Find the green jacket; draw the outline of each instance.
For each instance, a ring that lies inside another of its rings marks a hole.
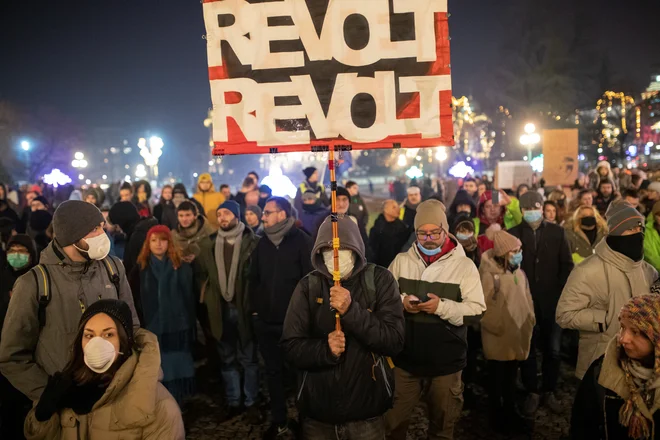
[[[217,236],[217,232],[200,244],[201,250],[198,259],[200,263],[202,282],[206,284],[203,302],[207,307],[212,335],[217,341],[221,340],[223,332],[223,308],[227,304],[222,295],[218,279],[218,270],[215,257],[215,247]],[[242,345],[252,341],[253,336],[250,313],[248,288],[251,259],[252,254],[260,238],[254,234],[250,228],[246,227],[242,237],[239,263],[233,303],[238,308],[238,330]]]
[[[650,214],[647,220],[644,241],[644,259],[656,269],[660,271],[660,234],[655,225],[655,220],[652,214]]]
[[[510,229],[522,223],[523,218],[522,213],[520,209],[520,204],[518,199],[514,197],[511,197],[511,202],[507,205],[506,210],[504,217],[504,226],[506,230]],[[473,219],[475,227],[475,237],[478,237],[480,228],[480,220],[478,216]]]

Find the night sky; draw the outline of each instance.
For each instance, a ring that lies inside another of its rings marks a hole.
[[[204,144],[207,139],[207,131],[201,124],[210,102],[201,4],[198,0],[48,0],[3,0],[0,9],[0,99],[6,99],[23,107],[46,105],[57,109],[85,127],[142,127],[161,133],[175,144]],[[660,66],[660,44],[657,33],[660,4],[657,0],[622,1],[610,0],[578,0],[592,5],[593,19],[597,24],[593,36],[610,54],[613,69],[641,89],[648,83],[654,66]],[[507,25],[507,14],[514,0],[450,0],[454,95],[473,94],[477,100],[487,92],[492,72],[498,61],[498,48]]]

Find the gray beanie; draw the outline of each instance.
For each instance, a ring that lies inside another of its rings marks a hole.
[[[625,201],[616,201],[611,203],[606,213],[607,222],[609,230],[609,235],[614,236],[621,236],[626,231],[641,226],[644,231],[645,219],[638,211]]]
[[[87,235],[96,227],[105,221],[101,211],[94,205],[82,201],[72,200],[68,200],[59,205],[54,214],[53,221],[53,231],[58,244],[63,247],[69,246],[76,243]]]
[[[256,205],[253,205],[246,207],[246,211],[250,211],[254,213],[258,218],[260,220],[261,220],[263,213],[262,209],[258,206]]]
[[[531,190],[522,195],[519,200],[520,204],[520,209],[531,210],[542,210],[544,201],[542,195],[535,191]]]

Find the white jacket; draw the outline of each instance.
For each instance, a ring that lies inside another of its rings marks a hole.
[[[399,254],[388,268],[399,283],[402,299],[407,295],[423,296],[428,293],[435,293],[441,300],[435,314],[444,320],[455,326],[462,326],[464,318],[472,316],[477,317],[483,314],[486,308],[479,272],[472,260],[466,256],[462,247],[455,239],[449,238],[456,244],[455,248],[427,267],[418,250],[416,242],[406,253]],[[413,289],[423,289],[417,291]]]

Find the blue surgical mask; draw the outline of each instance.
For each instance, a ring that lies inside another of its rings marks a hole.
[[[420,252],[427,256],[434,256],[438,254],[442,251],[442,247],[439,247],[435,249],[431,250],[425,248],[419,243],[417,243],[417,246]]]
[[[459,241],[465,241],[470,239],[470,238],[474,236],[471,234],[464,234],[458,233],[457,232],[456,237]]]
[[[538,222],[542,220],[542,211],[540,210],[526,210],[523,215],[524,220],[528,223],[534,223]]]
[[[509,262],[511,266],[518,266],[522,263],[523,257],[522,251],[519,251],[519,252],[513,255],[509,258]]]

